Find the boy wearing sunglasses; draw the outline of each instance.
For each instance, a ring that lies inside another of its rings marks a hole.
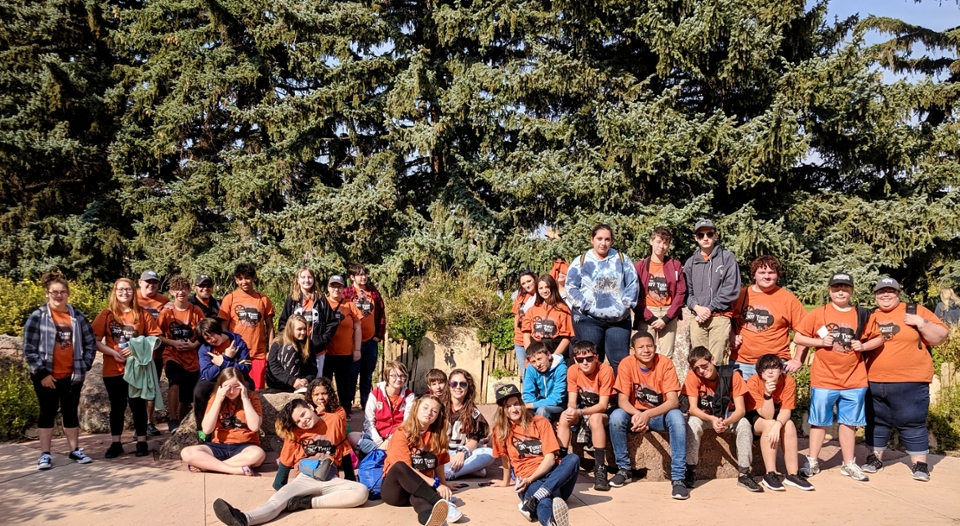
[[[717,365],[725,363],[726,346],[730,335],[732,312],[732,306],[739,296],[741,284],[738,264],[734,255],[720,246],[718,233],[715,225],[711,220],[703,219],[696,223],[694,232],[696,241],[699,247],[686,262],[683,269],[687,290],[686,306],[693,311],[695,323],[690,323],[690,347],[706,346],[711,352]]]
[[[606,456],[606,439],[610,405],[615,377],[611,366],[599,361],[595,345],[588,341],[579,341],[573,344],[573,354],[575,363],[569,366],[567,374],[568,407],[560,416],[557,434],[561,456],[565,454],[571,441],[572,428],[586,426],[586,439],[593,444],[595,463],[595,491],[610,491],[605,462]]]

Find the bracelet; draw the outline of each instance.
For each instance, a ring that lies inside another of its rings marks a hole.
[[[457,447],[456,451],[459,453],[459,452],[463,452],[467,458],[468,457],[469,457],[471,453],[469,449],[465,446],[462,445]]]
[[[434,482],[432,486],[433,489],[437,489],[440,485],[440,480],[438,477],[434,477]]]

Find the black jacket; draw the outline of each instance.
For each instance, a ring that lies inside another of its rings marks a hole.
[[[304,378],[309,382],[316,378],[318,371],[315,356],[311,353],[305,362],[300,352],[293,345],[284,345],[278,341],[273,343],[269,351],[267,360],[266,383],[269,388],[290,392],[294,392],[293,383],[299,378]]]
[[[190,303],[199,307],[206,318],[217,318],[220,308],[220,301],[215,298],[216,297],[211,296],[209,302],[209,306],[204,305],[196,296],[195,294],[191,294],[188,299]]]
[[[313,311],[312,322],[310,345],[311,345],[311,354],[315,355],[323,350],[326,345],[331,341],[337,329],[339,322],[334,311],[324,296],[314,295],[313,300]],[[302,304],[288,296],[278,319],[277,334],[282,333],[289,317],[295,314],[303,314]]]

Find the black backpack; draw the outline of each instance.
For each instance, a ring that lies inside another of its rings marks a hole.
[[[710,407],[711,414],[722,418],[730,404],[732,400],[732,386],[734,373],[742,375],[737,364],[730,364],[716,367],[718,375],[717,384],[712,403]],[[689,413],[690,406],[689,397],[685,394],[679,395],[680,411],[685,414]]]

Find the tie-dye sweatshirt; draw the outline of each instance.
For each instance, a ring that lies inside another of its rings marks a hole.
[[[637,274],[632,261],[625,255],[621,256],[617,250],[611,248],[605,258],[600,259],[592,249],[583,256],[576,257],[570,265],[566,285],[566,289],[571,301],[571,307],[578,309],[580,313],[600,320],[619,321],[630,315],[630,310],[636,305],[639,291]]]

